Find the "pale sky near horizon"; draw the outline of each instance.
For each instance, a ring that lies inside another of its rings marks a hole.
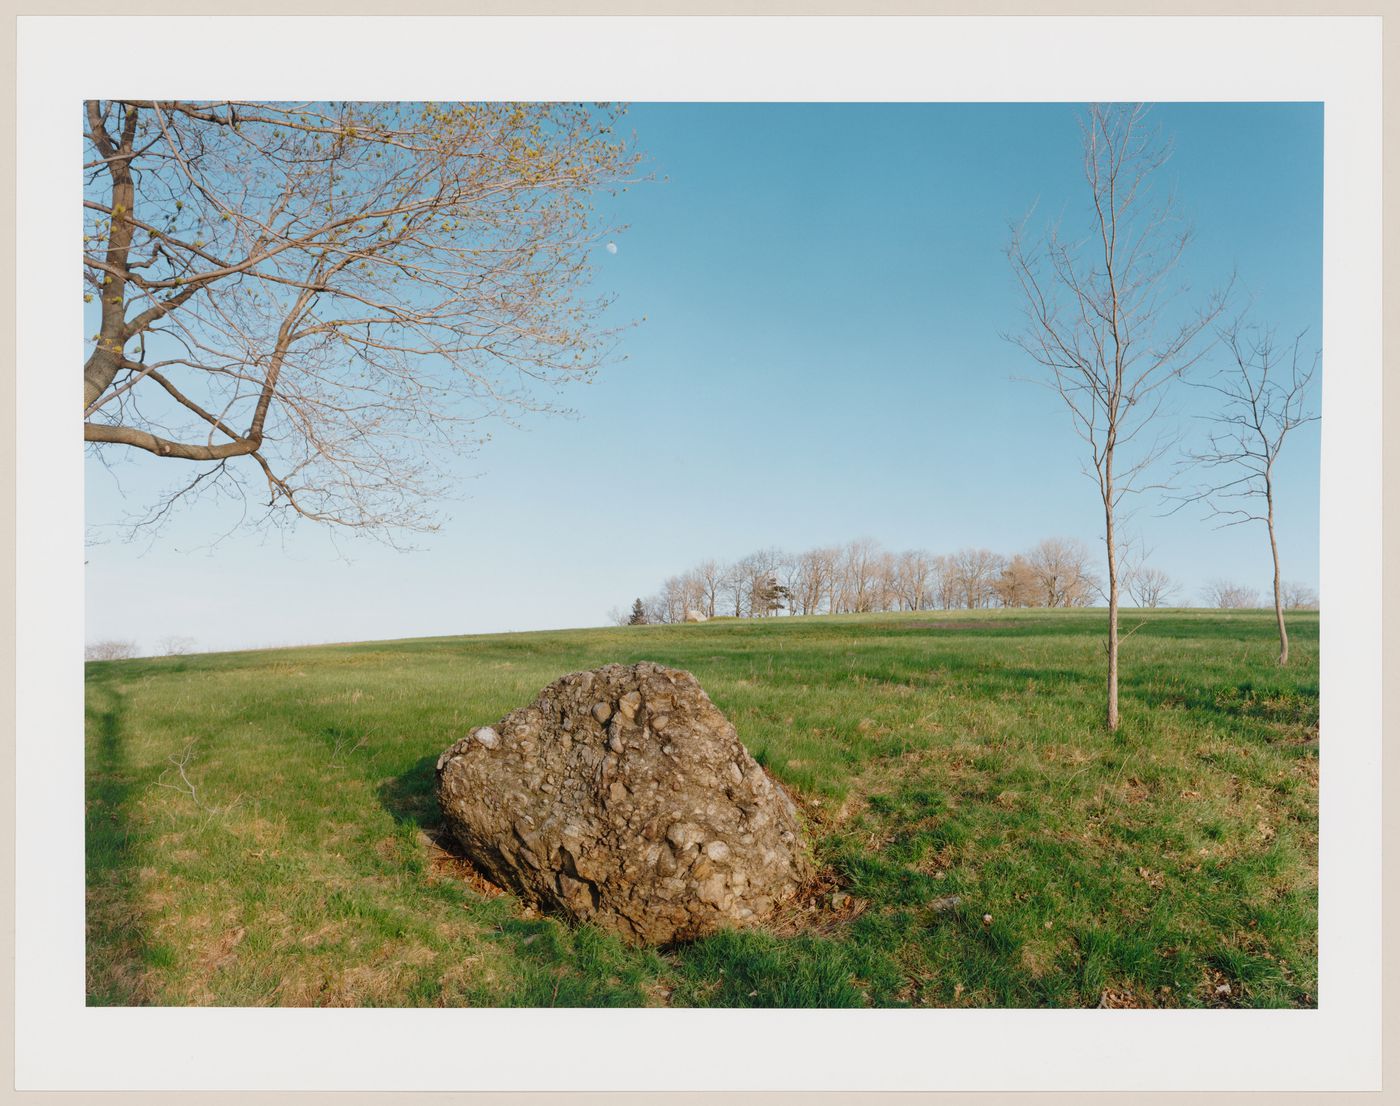
[[[473,460],[456,466],[463,494],[444,506],[444,525],[407,553],[304,523],[290,536],[238,533],[210,544],[234,522],[233,506],[209,501],[182,512],[153,540],[122,543],[106,525],[143,506],[187,470],[144,454],[87,467],[86,511],[95,542],[87,551],[87,639],[127,638],[153,653],[166,636],[188,636],[203,650],[600,625],[608,614],[703,558],[731,559],[763,547],[798,550],[869,536],[891,549],[984,547],[1009,555],[1055,535],[1102,547],[1097,487],[1079,471],[1085,453],[1059,397],[1031,382],[1038,368],[1001,335],[1020,326],[1021,296],[1004,255],[1009,225],[1031,208],[1071,220],[1084,202],[1076,105],[849,105],[637,104],[627,117],[657,179],[629,189],[608,207],[628,228],[596,251],[596,290],[616,294],[615,319],[646,319],[621,334],[622,361],[560,397],[577,416],[527,418],[520,428],[501,426]],[[1317,104],[1159,104],[1152,115],[1176,144],[1164,175],[1197,230],[1183,270],[1198,293],[1237,273],[1259,320],[1321,348],[1323,108]],[[1272,571],[1262,526],[1216,529],[1191,508],[1163,517],[1158,498],[1145,496],[1133,521],[1155,564],[1183,583],[1181,597],[1198,604],[1205,581],[1220,576],[1266,591]],[[1281,461],[1279,521],[1285,578],[1318,584],[1319,426],[1298,430]],[[1188,431],[1199,393],[1183,393],[1178,404]]]

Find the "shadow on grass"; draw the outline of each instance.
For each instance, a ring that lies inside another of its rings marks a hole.
[[[399,826],[413,827],[428,844],[432,855],[430,864],[438,870],[448,872],[477,891],[493,896],[500,893],[502,889],[483,874],[446,826],[436,795],[436,757],[424,756],[406,771],[380,784],[377,792],[381,804]]]
[[[1151,708],[1158,709],[1174,707],[1205,716],[1216,724],[1224,723],[1238,729],[1240,723],[1266,722],[1286,725],[1315,733],[1319,715],[1319,696],[1316,684],[1300,683],[1291,685],[1285,674],[1274,681],[1257,683],[1251,680],[1210,685],[1195,685],[1163,680],[1156,674],[1150,672],[1123,680],[1123,691]]]
[[[130,817],[138,783],[127,758],[124,735],[124,697],[105,677],[89,677],[85,707],[88,724],[96,734],[95,748],[90,747],[86,767],[85,842],[86,861],[87,1005],[140,1005],[146,1001],[140,984],[155,953],[143,920],[135,884],[137,835]]]
[[[397,824],[411,824],[426,832],[434,833],[440,828],[442,817],[435,793],[437,757],[430,755],[421,758],[406,771],[380,784],[378,788],[378,797],[385,810],[391,814]]]

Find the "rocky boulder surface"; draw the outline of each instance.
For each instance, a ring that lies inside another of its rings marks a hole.
[[[437,792],[447,827],[482,873],[534,905],[619,933],[633,943],[663,944],[694,938],[724,927],[756,924],[768,917],[812,874],[794,805],[747,752],[730,723],[689,673],[650,662],[566,675],[544,689],[533,704],[513,711],[494,726],[481,726],[443,752],[437,763]]]

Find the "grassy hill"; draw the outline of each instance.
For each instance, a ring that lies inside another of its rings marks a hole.
[[[88,1000],[90,1004],[885,1006],[1312,1006],[1316,1004],[1318,704],[1317,614],[1291,615],[1294,662],[1278,670],[1270,611],[1125,613],[1121,733],[1110,736],[1101,725],[1104,612],[998,611],[831,617],[448,638],[88,664],[87,669]],[[438,842],[432,771],[438,753],[472,726],[494,721],[564,672],[647,659],[693,671],[753,754],[798,797],[825,878],[767,930],[725,933],[668,951],[634,950],[599,932],[535,915],[482,882]]]

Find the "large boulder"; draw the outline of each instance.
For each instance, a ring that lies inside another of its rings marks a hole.
[[[529,903],[613,931],[636,943],[662,944],[698,937],[722,927],[758,924],[795,893],[811,872],[794,804],[745,750],[733,727],[691,674],[651,662],[567,675],[545,688],[533,704],[513,711],[494,726],[481,726],[443,752],[437,764],[437,793],[447,826],[473,863],[498,884],[509,887]]]

